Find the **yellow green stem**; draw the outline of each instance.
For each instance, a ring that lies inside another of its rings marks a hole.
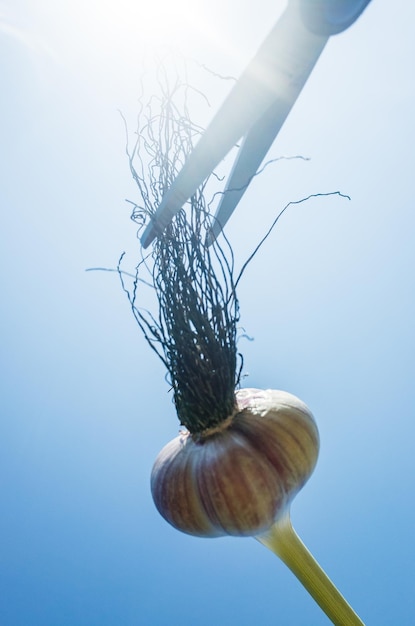
[[[330,619],[337,626],[365,626],[362,621],[347,602],[308,550],[296,533],[292,526],[289,513],[276,521],[266,534],[256,537],[259,541],[277,555],[291,570]]]

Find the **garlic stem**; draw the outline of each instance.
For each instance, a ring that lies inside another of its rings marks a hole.
[[[273,524],[267,533],[257,537],[259,541],[277,555],[290,569],[303,585],[335,626],[365,626],[362,621],[347,602],[308,550],[296,533],[292,526],[289,512]]]

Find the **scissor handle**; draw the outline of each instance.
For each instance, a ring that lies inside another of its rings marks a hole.
[[[305,26],[312,32],[318,35],[330,36],[341,32],[346,29],[358,18],[370,1],[371,0],[293,0],[299,3],[300,12]]]

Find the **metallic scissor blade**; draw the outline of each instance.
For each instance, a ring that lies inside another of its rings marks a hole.
[[[304,25],[296,3],[290,3],[286,10],[236,84],[189,157],[170,189],[166,193],[161,203],[141,239],[142,245],[146,248],[158,234],[163,231],[174,215],[192,195],[241,137],[247,134],[255,123],[264,116],[277,101],[285,103],[287,114],[297,97],[325,44],[329,37],[311,33]]]
[[[232,170],[223,195],[217,209],[208,240],[209,245],[213,243],[223,229],[251,182],[289,112],[291,106],[286,102],[277,100],[266,113],[251,129],[245,137]]]
[[[313,46],[313,53],[314,61],[311,66],[311,50],[308,64],[297,83],[297,91],[292,93],[291,99],[277,99],[265,113],[252,127],[246,135],[232,170],[224,193],[218,207],[209,237],[209,244],[213,243],[232,214],[245,192],[284,123],[325,45],[327,39],[323,39],[320,44]]]

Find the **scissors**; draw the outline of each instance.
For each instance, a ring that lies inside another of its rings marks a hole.
[[[232,214],[254,176],[282,126],[330,37],[348,28],[361,14],[371,0],[289,0],[288,6],[245,70],[189,156],[181,170],[163,197],[161,202],[142,235],[141,242],[145,249],[162,232],[174,216],[233,147],[243,138],[242,143],[217,210],[208,239],[209,244],[215,240]]]

